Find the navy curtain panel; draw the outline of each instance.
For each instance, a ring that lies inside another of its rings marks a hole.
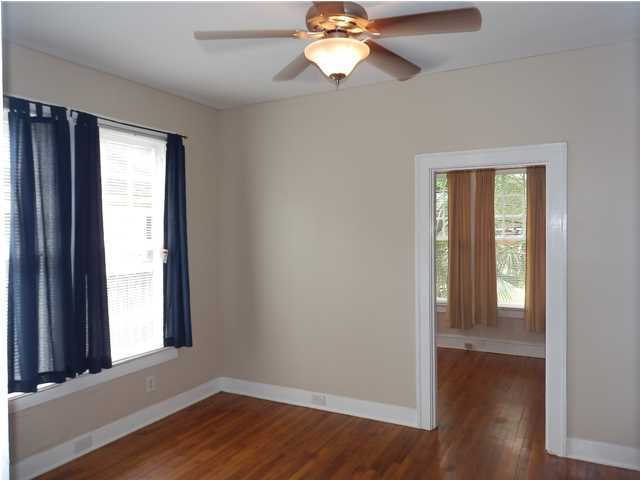
[[[164,210],[164,243],[167,254],[164,271],[164,346],[187,347],[192,346],[192,340],[187,242],[186,193],[185,168],[185,153],[181,136],[168,133],[166,153],[165,197]]]
[[[98,117],[78,111],[75,130],[74,220],[73,305],[73,334],[66,339],[71,343],[74,372],[78,374],[87,370],[92,374],[112,366],[110,346],[103,222]]]
[[[69,367],[66,345],[72,309],[71,258],[71,170],[68,120],[66,109],[35,104],[19,99],[9,98],[11,226],[10,230],[8,308],[8,392],[35,392],[39,383],[63,382]]]

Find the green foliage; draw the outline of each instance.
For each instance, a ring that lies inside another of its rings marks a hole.
[[[435,245],[436,254],[435,255],[436,259],[435,263],[436,279],[436,298],[442,300],[446,300],[448,296],[447,292],[448,288],[448,240],[436,240]]]

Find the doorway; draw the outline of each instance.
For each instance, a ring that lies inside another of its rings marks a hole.
[[[416,371],[418,427],[430,430],[438,427],[437,404],[437,345],[436,341],[437,319],[436,272],[435,211],[436,175],[450,171],[476,169],[522,169],[539,165],[546,167],[546,257],[545,268],[546,278],[545,383],[545,445],[547,452],[566,457],[566,270],[566,143],[549,144],[417,155],[416,161]]]

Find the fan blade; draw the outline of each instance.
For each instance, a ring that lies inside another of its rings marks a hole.
[[[345,11],[345,2],[339,1],[312,1],[313,5],[317,8],[319,12],[326,14],[334,14]]]
[[[394,37],[430,34],[463,32],[478,31],[481,27],[482,19],[480,11],[476,8],[466,8],[460,9],[425,13],[377,19],[370,22],[369,27],[374,31],[378,32],[384,37]]]
[[[297,38],[300,32],[296,30],[250,30],[246,31],[194,31],[194,38],[197,40],[214,40],[237,39],[271,38]]]
[[[295,78],[303,72],[310,64],[303,53],[298,56],[273,77],[273,81],[279,82],[291,80]]]
[[[366,42],[370,49],[370,53],[366,60],[381,70],[402,81],[410,79],[421,71],[421,68],[402,57],[387,49],[374,41],[369,40]]]

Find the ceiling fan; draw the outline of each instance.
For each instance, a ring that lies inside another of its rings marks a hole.
[[[293,79],[300,74],[313,62],[322,72],[338,86],[354,69],[359,63],[365,59],[378,68],[401,81],[410,79],[421,71],[420,67],[380,45],[374,39],[442,33],[471,32],[479,30],[482,22],[481,15],[477,8],[467,8],[423,13],[369,20],[366,10],[355,2],[313,2],[306,15],[306,24],[309,31],[295,30],[204,31],[194,31],[194,39],[201,40],[244,39],[259,38],[292,38],[312,41],[301,54],[274,76],[274,81],[284,81]]]

